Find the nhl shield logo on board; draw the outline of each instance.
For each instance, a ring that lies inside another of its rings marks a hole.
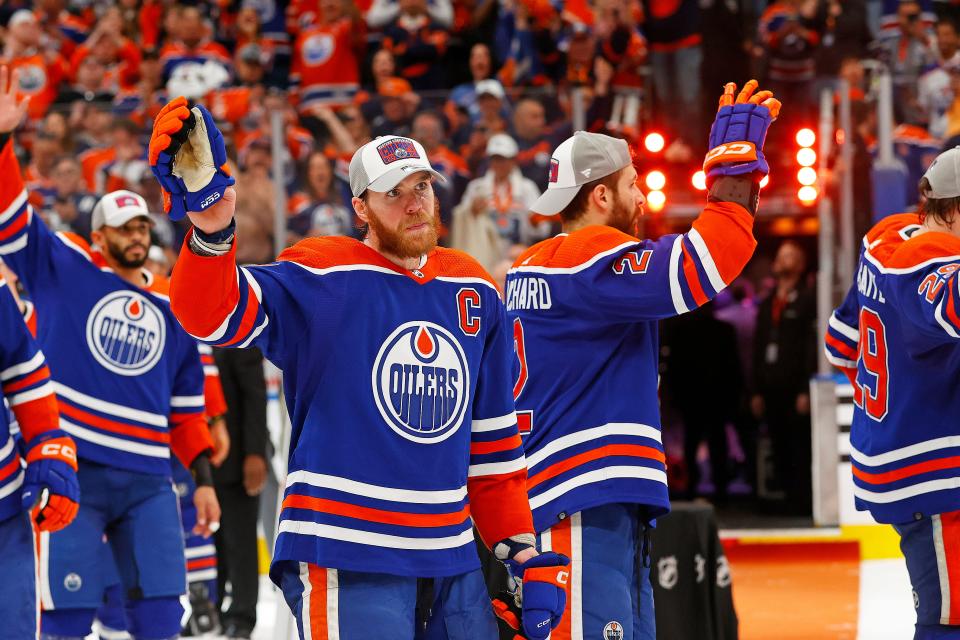
[[[470,373],[462,346],[451,333],[441,326],[428,322],[415,321],[403,324],[391,333],[383,343],[376,358],[372,374],[372,389],[376,406],[387,424],[395,433],[411,441],[427,444],[442,442],[456,432],[464,420],[470,389]]]
[[[165,343],[166,323],[160,310],[144,296],[129,290],[122,290],[109,293],[94,306],[88,317],[86,328],[86,336],[89,349],[97,361],[105,368],[120,375],[131,376],[141,375],[151,370],[161,358]]]

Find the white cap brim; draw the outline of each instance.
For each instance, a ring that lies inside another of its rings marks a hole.
[[[548,188],[535,202],[531,207],[531,211],[538,214],[550,216],[558,214],[565,209],[578,193],[582,185],[577,185],[568,187],[558,187]]]
[[[446,182],[446,178],[441,174],[429,166],[417,163],[410,163],[391,169],[367,185],[367,189],[372,191],[381,193],[389,191],[395,187],[408,177],[420,172],[426,172],[431,174],[442,182]]]

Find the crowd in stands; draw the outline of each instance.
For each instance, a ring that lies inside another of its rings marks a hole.
[[[882,65],[891,71],[895,90],[895,150],[908,167],[913,185],[940,147],[960,143],[960,4],[955,0],[374,0],[214,0],[178,3],[167,0],[13,0],[0,7],[2,62],[20,70],[20,92],[30,97],[28,120],[16,138],[33,208],[54,228],[89,235],[91,211],[99,195],[121,187],[138,191],[159,214],[163,198],[146,162],[146,142],[153,117],[170,96],[183,95],[209,108],[224,131],[239,195],[237,215],[240,262],[270,261],[275,255],[274,221],[277,202],[286,202],[286,245],[312,235],[362,235],[352,210],[346,177],[349,158],[360,145],[381,134],[404,134],[419,140],[446,181],[435,185],[441,205],[442,243],[469,251],[501,279],[520,248],[556,232],[551,220],[530,215],[528,208],[546,186],[552,149],[571,133],[575,118],[588,129],[638,139],[648,124],[667,135],[666,160],[696,163],[706,149],[706,134],[722,83],[757,77],[784,102],[782,119],[771,135],[792,136],[797,126],[815,121],[819,90],[847,80],[852,102],[858,228],[865,228],[872,211],[869,173],[877,135],[875,72]],[[173,263],[186,228],[158,215],[155,241]],[[282,140],[274,146],[271,127],[274,114],[281,116]],[[793,146],[773,144],[769,156],[795,153]],[[280,180],[273,170],[275,148],[282,149]]]

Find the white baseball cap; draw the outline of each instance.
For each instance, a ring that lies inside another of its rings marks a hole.
[[[518,146],[515,140],[509,135],[502,133],[498,133],[489,138],[486,148],[486,156],[501,156],[505,158],[515,158],[519,151]]]
[[[19,9],[13,13],[8,22],[7,26],[10,28],[15,27],[21,24],[33,22],[37,22],[37,19],[33,12],[28,9]]]
[[[632,161],[628,144],[625,140],[601,134],[578,131],[557,147],[550,160],[549,178],[547,188],[530,209],[534,212],[542,215],[555,215],[561,212],[574,198],[583,184],[605,177],[631,165]]]
[[[505,91],[501,83],[494,79],[485,79],[476,83],[475,88],[475,94],[477,97],[488,94],[502,100],[505,96]]]
[[[936,199],[960,197],[960,145],[941,153],[932,163],[922,177],[928,180],[931,188],[922,194],[927,198]]]
[[[349,166],[349,180],[352,193],[355,197],[359,197],[368,189],[377,192],[388,192],[410,175],[422,171],[429,172],[441,181],[446,181],[444,177],[431,166],[424,148],[420,143],[410,138],[399,136],[381,136],[365,144],[354,153]]]
[[[149,211],[145,201],[139,194],[126,190],[119,190],[105,194],[96,204],[92,213],[91,228],[96,231],[104,226],[120,227],[136,217],[145,217],[153,223],[149,216]]]

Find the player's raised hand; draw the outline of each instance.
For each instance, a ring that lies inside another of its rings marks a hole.
[[[11,72],[7,65],[2,65],[0,69],[0,133],[7,133],[16,129],[22,121],[27,111],[29,101],[29,97],[18,97],[20,71],[16,69]]]
[[[708,184],[721,175],[745,175],[752,174],[759,180],[770,171],[763,153],[763,148],[768,128],[780,112],[781,104],[769,90],[757,91],[759,82],[750,79],[738,93],[735,83],[727,83],[720,98],[717,115],[710,132],[709,147],[704,163]]]

